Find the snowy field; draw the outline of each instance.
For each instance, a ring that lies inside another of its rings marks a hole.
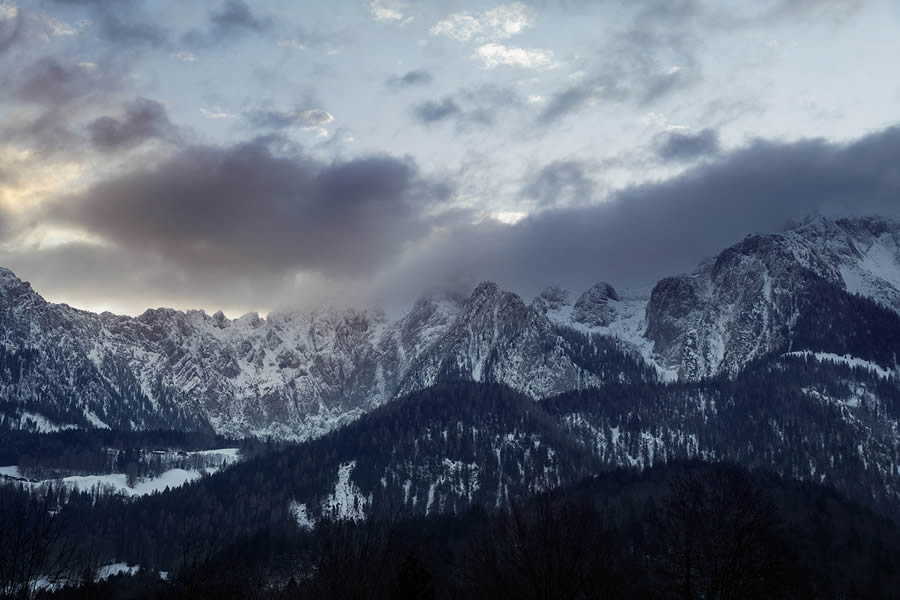
[[[63,486],[70,491],[87,491],[96,490],[104,493],[132,497],[138,497],[180,487],[201,477],[205,473],[212,474],[218,471],[219,467],[212,467],[202,470],[174,468],[163,472],[157,477],[139,479],[133,486],[128,486],[127,475],[122,473],[95,475],[82,475],[40,480],[29,480],[24,477],[18,466],[0,466],[0,482],[21,484],[32,489],[40,489],[48,485]],[[221,456],[228,466],[240,460],[239,448],[226,448],[193,452],[188,454],[212,455]]]

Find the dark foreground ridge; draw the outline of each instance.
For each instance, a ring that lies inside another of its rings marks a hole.
[[[681,461],[641,472],[621,470],[590,478],[574,486],[552,490],[494,512],[476,507],[457,515],[405,517],[386,515],[361,521],[321,521],[314,530],[268,527],[221,546],[216,539],[195,538],[185,549],[185,563],[165,581],[152,571],[57,592],[52,598],[533,598],[892,598],[900,580],[895,558],[900,550],[900,533],[895,523],[827,489],[729,465]]]

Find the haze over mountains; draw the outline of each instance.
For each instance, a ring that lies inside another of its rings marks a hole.
[[[607,384],[700,380],[721,375],[736,377],[749,363],[767,357],[806,352],[870,369],[893,381],[897,375],[896,356],[869,332],[857,328],[859,297],[882,319],[900,319],[900,223],[877,217],[835,220],[819,217],[785,233],[750,235],[692,273],[665,278],[643,293],[616,289],[612,281],[573,291],[550,287],[530,302],[487,281],[466,297],[439,295],[420,298],[403,318],[391,320],[378,310],[329,310],[249,315],[236,319],[201,311],[149,310],[137,317],[91,313],[48,302],[8,270],[0,270],[0,328],[3,370],[0,379],[4,427],[44,430],[72,427],[204,429],[231,436],[255,435],[297,440],[315,437],[399,396],[450,380],[501,383],[534,399]]]

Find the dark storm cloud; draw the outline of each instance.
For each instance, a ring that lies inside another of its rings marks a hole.
[[[432,76],[428,71],[422,70],[413,70],[399,76],[392,76],[385,83],[390,87],[395,88],[403,88],[430,84],[432,81]]]
[[[511,226],[489,221],[448,232],[444,240],[418,253],[419,263],[408,266],[404,276],[430,285],[445,280],[476,282],[491,277],[513,289],[535,294],[547,282],[582,287],[602,278],[620,286],[651,283],[661,277],[692,269],[703,257],[711,257],[743,238],[749,232],[777,232],[792,222],[819,211],[829,215],[880,214],[900,218],[900,128],[892,128],[843,146],[816,139],[791,143],[759,141],[667,180],[622,189],[601,203],[542,211]]]
[[[363,275],[391,260],[409,244],[419,240],[443,219],[431,215],[451,193],[448,184],[423,178],[413,160],[376,156],[326,164],[302,155],[284,156],[273,151],[273,140],[259,140],[229,148],[196,146],[185,148],[157,167],[138,170],[98,184],[78,196],[61,200],[46,217],[77,225],[127,249],[149,251],[163,256],[188,269],[208,269],[245,273],[249,271],[282,272],[289,268],[321,272],[336,277]]]
[[[96,149],[105,152],[126,150],[136,147],[149,140],[156,139],[173,141],[177,139],[177,130],[170,121],[164,106],[160,103],[146,98],[138,98],[125,106],[125,114],[121,119],[108,116],[101,117],[91,122],[88,126],[91,142]]]
[[[719,134],[714,130],[708,128],[696,133],[670,132],[662,135],[655,150],[657,154],[663,161],[691,161],[706,156],[717,154],[720,149]]]
[[[552,206],[582,204],[592,200],[595,192],[595,182],[586,174],[584,165],[578,161],[570,160],[552,162],[540,170],[526,185],[523,190],[524,195],[536,199],[542,207],[548,208]]]

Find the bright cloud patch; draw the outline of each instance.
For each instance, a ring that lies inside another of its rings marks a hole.
[[[13,20],[17,18],[18,14],[18,7],[14,4],[4,3],[0,3],[0,21]]]
[[[50,36],[71,36],[76,34],[76,30],[63,21],[44,15],[43,21],[49,31]],[[0,12],[1,14],[4,6],[0,5]],[[11,16],[16,17],[15,13]],[[2,16],[0,16],[0,20],[2,20]],[[14,12],[17,9],[13,8]]]
[[[533,12],[523,4],[518,2],[507,5],[502,5],[475,15],[465,12],[453,14],[437,23],[430,31],[433,36],[445,35],[460,41],[467,41],[477,38],[485,40],[502,40],[507,39],[521,32],[525,29],[533,26]]]
[[[376,22],[386,23],[405,24],[413,19],[404,14],[405,3],[396,2],[390,3],[383,0],[372,0],[369,5],[369,13]]]
[[[431,28],[430,33],[435,36],[442,35],[446,35],[460,41],[467,41],[479,34],[482,30],[482,26],[478,19],[466,13],[462,13],[453,15],[439,22]]]
[[[485,12],[482,20],[486,23],[488,28],[493,32],[495,37],[502,39],[506,39],[521,32],[525,29],[533,26],[533,17],[532,12],[524,5],[519,2],[502,6],[489,10]]]
[[[551,69],[557,67],[552,51],[547,50],[510,47],[495,43],[489,43],[481,46],[476,49],[474,56],[482,61],[484,68],[491,69],[501,65],[514,66],[536,69]]]
[[[184,51],[179,52],[170,54],[170,57],[185,63],[192,63],[196,62],[196,58],[194,54],[190,52]]]
[[[215,120],[230,119],[235,118],[236,114],[220,111],[203,108],[200,111],[203,116],[207,118]]]

